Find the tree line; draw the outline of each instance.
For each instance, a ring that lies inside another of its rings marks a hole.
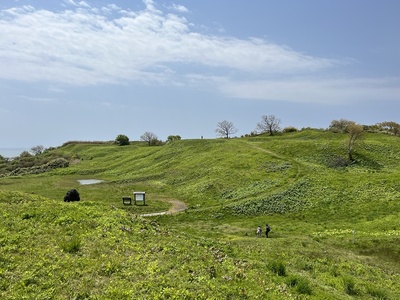
[[[372,125],[361,125],[356,123],[356,122],[344,119],[338,120],[332,120],[328,128],[329,131],[345,133],[349,131],[349,128],[353,128],[355,124],[361,127],[363,131],[376,132],[381,132],[389,134],[396,136],[400,136],[400,124],[392,121],[383,122]],[[298,129],[292,126],[286,127],[282,130],[280,126],[281,122],[279,118],[274,115],[263,115],[260,122],[258,122],[255,131],[251,132],[250,135],[265,134],[267,133],[272,136],[278,133],[293,132],[298,131]],[[217,127],[215,130],[218,136],[225,138],[229,138],[233,135],[238,132],[238,129],[234,126],[233,122],[225,120],[217,123]]]

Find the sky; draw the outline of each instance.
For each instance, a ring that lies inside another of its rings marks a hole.
[[[180,135],[183,139],[216,138],[217,123],[226,120],[233,123],[238,130],[236,136],[245,135],[255,130],[263,115],[273,115],[281,120],[280,127],[313,128],[328,128],[332,120],[346,119],[365,125],[388,121],[400,122],[400,0],[353,0],[349,1],[291,0],[200,0],[129,0],[64,0],[56,1],[22,0],[0,0],[0,147],[57,147],[68,141],[112,141],[120,134],[124,134],[132,141],[139,140],[143,132],[152,132],[165,141],[169,135]]]

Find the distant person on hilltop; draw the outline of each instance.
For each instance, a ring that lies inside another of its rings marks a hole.
[[[270,226],[267,224],[266,225],[266,231],[265,235],[266,233],[266,238],[270,237],[269,236],[269,233],[271,230]]]

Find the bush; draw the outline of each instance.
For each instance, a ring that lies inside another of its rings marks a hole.
[[[280,261],[274,261],[269,263],[269,268],[271,271],[279,276],[286,276],[286,269],[284,263],[283,263]]]
[[[167,142],[169,143],[174,141],[181,140],[181,136],[177,135],[169,135],[167,138]]]
[[[128,145],[129,145],[129,139],[126,135],[120,134],[116,137],[115,142],[115,143],[121,146]]]
[[[71,254],[79,252],[79,251],[81,248],[81,241],[79,237],[75,237],[75,236],[70,239],[70,240],[62,242],[61,247],[62,250],[67,253],[71,253]]]
[[[347,276],[343,278],[344,290],[346,294],[351,295],[357,295],[357,292],[355,286],[355,282],[353,278],[349,276]]]
[[[71,189],[73,190],[69,190],[64,197],[64,202],[69,202],[80,201],[80,196],[77,190],[75,189]]]
[[[286,133],[293,132],[297,132],[298,130],[298,129],[292,126],[290,126],[285,128],[284,127],[283,132]]]
[[[373,297],[380,300],[385,300],[389,299],[389,298],[385,290],[377,288],[372,286],[368,286],[367,289],[367,293]]]
[[[149,143],[150,146],[159,146],[163,145],[163,141],[162,141],[158,139],[152,139]]]
[[[69,161],[64,158],[58,158],[53,160],[52,160],[46,164],[50,169],[63,168],[68,167],[69,165]]]
[[[299,294],[310,295],[312,294],[312,290],[310,286],[308,281],[304,279],[301,279],[298,283],[296,287],[296,290]]]
[[[347,167],[350,163],[350,162],[347,158],[340,156],[334,156],[330,158],[329,158],[327,162],[327,166],[331,168],[342,168]]]

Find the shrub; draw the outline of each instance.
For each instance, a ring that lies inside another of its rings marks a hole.
[[[161,140],[157,139],[152,139],[149,143],[150,146],[159,146],[163,145],[163,142]]]
[[[279,276],[286,276],[286,269],[284,263],[280,261],[273,261],[269,263],[269,268],[271,271]]]
[[[357,293],[355,286],[355,282],[353,278],[348,276],[347,276],[343,278],[344,290],[346,294],[351,295],[356,295]]]
[[[310,295],[312,294],[312,290],[310,286],[308,281],[304,279],[300,279],[296,287],[296,290],[299,294]]]
[[[181,140],[181,136],[177,135],[169,135],[167,138],[167,142],[169,143],[174,141]]]
[[[69,190],[64,197],[64,202],[67,202],[80,201],[80,196],[77,190],[75,189],[71,189],[73,190]]]
[[[116,137],[115,142],[115,143],[121,146],[128,145],[129,145],[129,139],[126,135],[120,134]]]
[[[80,251],[81,247],[81,241],[79,237],[75,237],[75,236],[69,240],[62,242],[61,247],[62,250],[67,253],[76,253]]]
[[[46,164],[50,169],[63,168],[68,167],[69,165],[69,161],[64,158],[58,158],[53,160],[52,160]]]
[[[283,132],[286,133],[293,132],[297,132],[298,130],[298,129],[292,126],[290,126],[285,128],[284,127]]]
[[[310,295],[312,294],[312,290],[307,279],[295,276],[289,276],[286,282],[288,286],[297,288],[296,289],[296,290],[299,294]]]
[[[327,166],[331,168],[342,168],[347,167],[350,163],[350,162],[347,158],[340,156],[334,156],[330,158],[329,158],[327,162]]]
[[[390,298],[387,295],[386,291],[372,286],[368,286],[367,289],[367,293],[373,297],[380,300],[386,300]]]

